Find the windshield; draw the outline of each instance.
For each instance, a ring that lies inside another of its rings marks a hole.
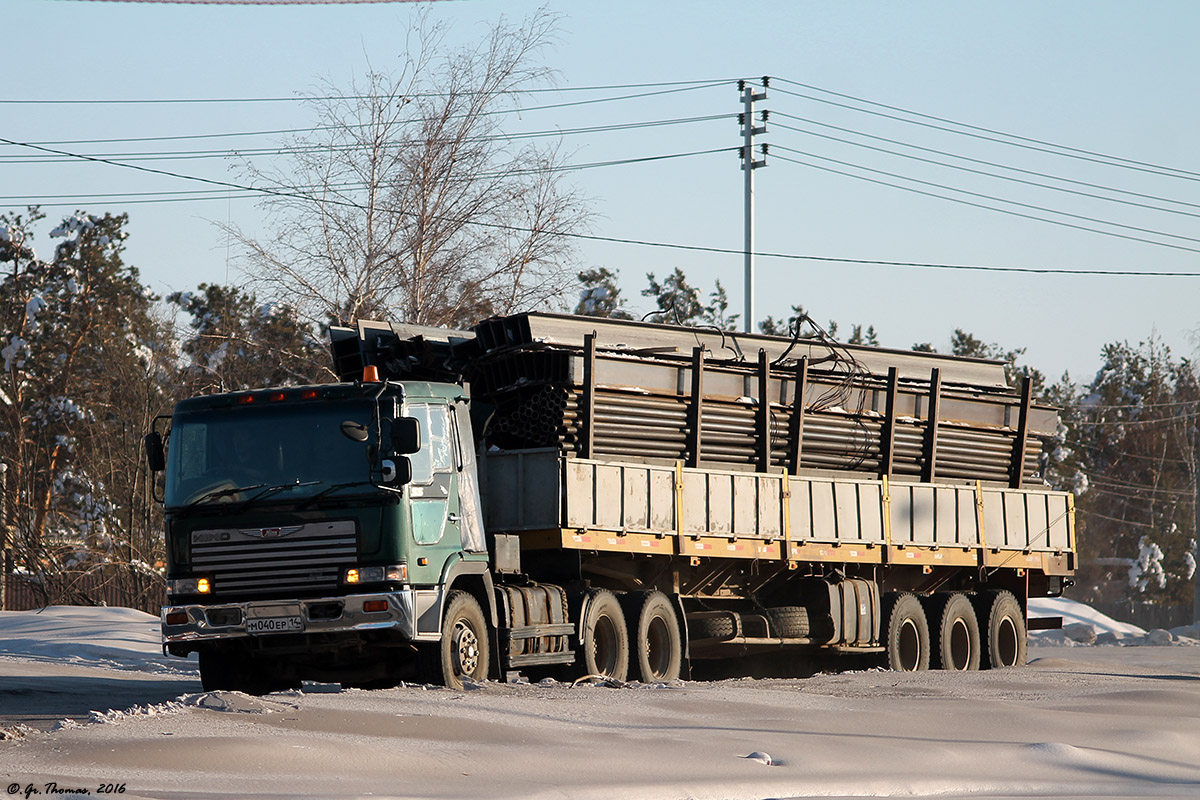
[[[365,489],[370,487],[368,443],[355,440],[342,432],[342,423],[349,421],[372,429],[373,404],[367,400],[356,402],[277,405],[212,409],[175,415],[170,436],[164,501],[168,507],[179,507],[198,502],[243,501],[263,492],[263,498],[292,499],[310,497],[335,485],[362,482]]]

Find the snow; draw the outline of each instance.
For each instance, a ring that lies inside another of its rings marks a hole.
[[[25,360],[21,354],[28,354],[28,346],[26,341],[19,336],[13,335],[6,346],[0,350],[0,356],[4,361],[4,372],[11,372],[15,367],[20,368],[24,366]]]
[[[1200,797],[1200,650],[1181,647],[1038,648],[1026,668],[965,673],[857,670],[796,679],[745,679],[657,684],[544,681],[521,685],[479,682],[462,691],[412,684],[381,691],[344,690],[323,683],[259,698],[235,692],[202,692],[192,663],[160,655],[156,617],[127,609],[53,607],[37,612],[0,613],[0,786],[71,787],[123,784],[126,798],[435,798],[697,800],[816,797],[1058,798]],[[1070,600],[1031,601],[1032,616],[1056,616],[1109,633],[1138,631]],[[37,730],[12,724],[13,708],[42,708]],[[70,694],[80,699],[76,710],[48,719]]]
[[[196,675],[195,661],[163,656],[161,651],[159,618],[134,609],[106,607],[51,606],[38,611],[16,612],[8,611],[0,612],[0,656],[12,656],[35,661],[97,666],[162,674]]]
[[[1085,604],[1065,598],[1031,598],[1028,602],[1028,614],[1029,618],[1062,616],[1064,624],[1081,623],[1091,625],[1098,633],[1111,632],[1138,636],[1145,635],[1146,631],[1138,626],[1117,621]]]
[[[1160,589],[1166,586],[1166,574],[1162,564],[1164,553],[1158,545],[1149,540],[1148,536],[1142,536],[1139,541],[1139,554],[1129,572],[1129,585],[1144,592],[1152,581]]]

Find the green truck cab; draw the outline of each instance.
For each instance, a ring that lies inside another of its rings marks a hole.
[[[442,672],[441,624],[451,585],[457,588],[458,639],[473,639],[447,655],[450,675],[487,674],[486,613],[494,619],[467,393],[460,385],[363,381],[353,383],[240,392],[192,398],[179,403],[172,417],[164,460],[159,439],[148,445],[163,467],[169,602],[163,613],[164,647],[175,656],[198,652],[204,687],[264,691],[297,686],[302,678],[336,680],[367,686],[394,680],[398,664],[412,663]],[[464,670],[461,659],[477,662]]]

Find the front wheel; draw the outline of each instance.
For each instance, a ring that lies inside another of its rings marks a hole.
[[[223,650],[202,650],[199,655],[199,665],[203,691],[238,691],[253,695],[264,695],[274,692],[300,688],[300,681],[297,677],[289,678],[283,677],[277,663],[271,660],[251,657],[243,652]]]
[[[464,677],[479,682],[487,678],[490,664],[487,626],[481,607],[475,598],[467,592],[453,590],[448,597],[443,619],[442,636],[438,650],[438,662],[430,677],[436,682],[451,688],[462,689]]]

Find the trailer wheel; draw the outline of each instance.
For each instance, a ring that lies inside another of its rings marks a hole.
[[[981,651],[981,641],[978,621],[973,605],[965,594],[956,592],[943,596],[939,596],[935,614],[936,634],[933,651],[938,669],[959,671],[971,671],[980,669]]]
[[[633,651],[632,666],[636,666],[640,681],[645,683],[671,681],[679,678],[682,665],[682,638],[678,621],[671,600],[660,591],[654,591],[632,597],[641,600],[640,606],[630,608],[634,618],[630,621],[630,645]]]
[[[580,631],[582,665],[586,675],[596,675],[624,681],[628,675],[629,661],[629,639],[626,621],[619,602],[613,593],[605,589],[593,589],[586,595]]]
[[[980,594],[980,619],[987,619],[986,642],[986,653],[982,663],[991,668],[1013,667],[1024,665],[1027,658],[1027,635],[1024,613],[1015,596],[1006,589]]]
[[[929,669],[930,651],[928,622],[920,600],[911,593],[890,594],[883,613],[886,624],[886,649],[889,669],[899,671],[920,671]]]
[[[450,688],[462,689],[464,677],[479,681],[485,680],[488,676],[489,662],[488,631],[483,613],[476,599],[465,591],[452,591],[448,597],[443,619],[442,637],[437,650],[438,658],[437,669],[431,669],[428,677]]]

